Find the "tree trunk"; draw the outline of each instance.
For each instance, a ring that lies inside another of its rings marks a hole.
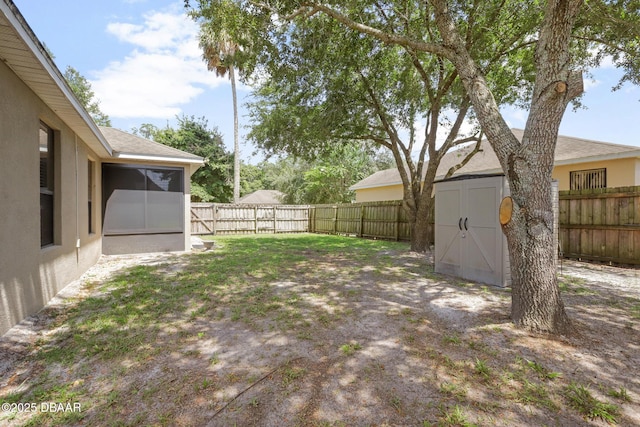
[[[411,251],[418,252],[427,252],[432,244],[431,234],[433,219],[433,207],[434,200],[431,196],[431,191],[432,185],[425,184],[425,189],[415,201],[415,212],[410,212],[408,216],[411,230]],[[406,202],[405,209],[408,209]]]
[[[531,184],[511,192],[515,204],[510,222],[502,227],[507,239],[511,266],[512,288],[512,297],[511,318],[515,324],[533,331],[565,334],[570,331],[571,325],[557,286],[555,247],[553,238],[554,224],[551,196],[551,182],[547,179],[531,179]],[[526,200],[526,206],[519,206],[516,200]],[[543,198],[533,197],[533,194],[542,194]]]
[[[546,5],[545,18],[541,28],[535,54],[536,78],[523,140],[517,141],[500,112],[490,88],[481,71],[465,47],[465,41],[459,36],[445,0],[434,0],[437,24],[446,45],[454,47],[454,53],[449,56],[458,71],[479,120],[507,176],[514,206],[511,221],[502,227],[507,239],[511,264],[512,284],[512,320],[518,325],[535,331],[565,334],[571,329],[557,285],[555,254],[557,249],[553,244],[553,217],[551,199],[551,179],[558,128],[568,103],[582,92],[581,74],[571,72],[569,46],[572,29],[583,0],[550,0]]]
[[[431,226],[426,215],[417,215],[414,222],[410,223],[411,229],[411,251],[416,252],[426,252],[429,250],[430,242],[430,232]]]
[[[231,83],[233,104],[234,126],[234,175],[233,198],[234,203],[238,203],[240,196],[240,163],[239,140],[238,119],[237,98],[235,74],[234,66],[229,66],[229,75]]]

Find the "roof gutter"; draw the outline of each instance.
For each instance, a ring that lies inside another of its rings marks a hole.
[[[96,124],[80,103],[57,67],[53,62],[49,55],[13,2],[10,0],[0,1],[0,10],[11,24],[24,44],[29,48],[53,82],[61,91],[95,136],[96,138],[109,155],[112,155],[113,150],[99,130]]]
[[[152,161],[163,162],[182,163],[195,164],[200,165],[204,164],[204,159],[200,158],[187,158],[164,156],[157,156],[113,151],[112,156],[114,158],[126,160],[135,160]]]

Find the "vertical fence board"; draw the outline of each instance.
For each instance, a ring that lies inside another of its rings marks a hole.
[[[258,234],[288,232],[309,232],[309,217],[310,211],[309,206],[268,205],[244,205],[191,203],[191,234],[215,234],[219,235],[230,234]]]
[[[561,246],[564,256],[568,257],[636,265],[640,265],[640,186],[592,190],[568,191],[560,192],[560,225]]]

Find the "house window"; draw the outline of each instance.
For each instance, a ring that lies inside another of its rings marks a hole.
[[[606,168],[599,169],[595,169],[570,172],[570,190],[576,190],[591,189],[606,188]]]
[[[40,171],[40,211],[41,233],[41,247],[49,246],[54,244],[54,200],[55,196],[54,179],[55,168],[54,163],[54,133],[52,129],[41,122],[39,133]]]
[[[103,221],[104,235],[129,234],[164,233],[180,233],[184,231],[184,201],[183,168],[159,167],[136,165],[103,164],[103,198],[104,202]]]
[[[93,198],[94,190],[94,183],[95,163],[94,161],[88,160],[88,216],[88,233],[91,234],[95,233],[94,224],[95,217],[94,212]]]

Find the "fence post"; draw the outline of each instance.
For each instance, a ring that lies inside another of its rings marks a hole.
[[[400,210],[402,207],[402,203],[399,203],[396,208],[395,227],[395,240],[398,241],[399,241],[399,230],[400,214]]]
[[[256,206],[254,206],[254,234],[258,234],[258,207]]]
[[[215,235],[217,234],[217,207],[215,203],[212,206],[212,210],[213,218],[212,225],[213,229],[212,234]]]
[[[337,234],[337,230],[338,214],[338,206],[336,205],[334,205],[334,213],[333,226],[333,230],[334,234]]]
[[[364,227],[364,220],[365,208],[364,204],[361,205],[360,214],[360,228],[359,237],[363,237]]]
[[[273,220],[274,234],[276,234],[278,230],[277,229],[277,207],[275,204],[273,207]]]

